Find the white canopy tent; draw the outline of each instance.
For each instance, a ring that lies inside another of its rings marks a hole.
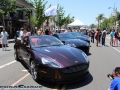
[[[75,21],[69,24],[68,23],[68,27],[72,27],[79,26],[77,27],[86,26],[85,24],[78,19],[75,20]]]

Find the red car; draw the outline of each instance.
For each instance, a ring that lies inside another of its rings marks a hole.
[[[14,47],[15,52],[14,53],[15,59],[18,61],[24,62],[25,64],[30,70],[32,76],[35,81],[42,80],[53,82],[61,83],[62,82],[71,82],[80,80],[86,77],[89,73],[88,69],[89,67],[89,60],[87,56],[82,50],[72,47],[65,45],[58,39],[56,37],[47,35],[42,35],[44,36],[28,36],[24,37],[22,42],[19,40],[16,41]]]

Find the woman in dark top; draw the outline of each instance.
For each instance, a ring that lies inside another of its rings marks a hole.
[[[95,34],[96,44],[96,46],[98,46],[99,40],[99,30],[98,28]]]
[[[118,31],[115,31],[115,35],[114,42],[114,46],[118,46],[118,39],[119,35]]]

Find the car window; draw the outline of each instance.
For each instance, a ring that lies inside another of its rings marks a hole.
[[[42,36],[44,37],[35,37],[30,39],[30,42],[32,47],[45,47],[55,45],[63,45],[63,43],[61,41],[54,37],[46,37]]]
[[[59,38],[63,40],[66,39],[76,39],[76,37],[74,35],[70,34],[59,34]]]

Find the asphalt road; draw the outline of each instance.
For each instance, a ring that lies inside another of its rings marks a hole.
[[[112,73],[112,71],[115,67],[120,66],[120,59],[119,61],[120,55],[120,47],[113,47],[109,45],[109,36],[107,36],[106,41],[106,46],[102,46],[100,43],[98,47],[96,47],[95,43],[91,43],[90,54],[91,55],[88,55],[90,61],[90,65],[89,69],[90,73],[88,77],[85,79],[81,81],[76,82],[67,84],[57,84],[45,82],[44,81],[36,82],[33,80],[29,72],[20,62],[16,62],[14,59],[14,51],[13,47],[14,43],[9,43],[9,46],[7,51],[0,51],[0,87],[8,87],[12,86],[15,87],[19,86],[24,87],[30,87],[32,86],[40,88],[38,89],[41,90],[107,90],[111,82],[111,81],[107,76],[108,73]]]

